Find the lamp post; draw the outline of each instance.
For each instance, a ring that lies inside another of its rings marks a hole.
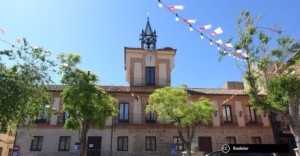
[[[18,123],[16,126],[15,138],[14,139],[13,149],[11,155],[11,156],[15,156],[12,154],[14,154],[13,150],[14,152],[14,146],[15,148],[17,138],[18,128]]]

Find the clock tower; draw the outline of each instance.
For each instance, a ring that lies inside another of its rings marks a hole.
[[[156,47],[157,37],[155,29],[153,32],[150,24],[149,17],[147,19],[146,28],[142,31],[140,35],[141,47],[139,48],[128,47],[124,47],[124,58],[126,74],[126,81],[129,83],[130,87],[162,87],[171,84],[171,72],[174,67],[174,57],[176,53],[176,49],[169,47],[162,48],[157,50]]]

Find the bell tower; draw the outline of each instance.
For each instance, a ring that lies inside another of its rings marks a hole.
[[[124,47],[124,59],[126,74],[126,80],[132,88],[131,89],[139,87],[144,87],[144,89],[152,89],[158,87],[168,86],[171,82],[171,72],[174,67],[174,57],[176,53],[176,49],[170,47],[166,47],[161,49],[157,49],[156,45],[157,39],[156,30],[152,31],[152,29],[149,20],[149,12],[148,14],[146,28],[142,31],[140,35],[141,47],[137,48],[131,47]]]
[[[156,45],[157,39],[158,35],[157,37],[155,29],[153,32],[149,21],[149,11],[148,14],[146,28],[143,30],[142,31],[140,35],[141,47],[142,49],[151,50],[156,50]]]

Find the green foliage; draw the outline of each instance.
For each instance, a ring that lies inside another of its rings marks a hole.
[[[236,20],[239,29],[238,32],[239,38],[236,44],[234,45],[235,49],[241,49],[247,52],[247,55],[251,58],[246,62],[244,76],[249,87],[247,91],[250,98],[250,102],[253,107],[266,112],[273,111],[282,115],[287,114],[289,106],[289,101],[293,95],[300,93],[298,74],[288,74],[292,71],[296,69],[292,66],[296,65],[300,58],[299,53],[289,59],[291,55],[300,51],[300,43],[294,43],[294,40],[288,36],[280,36],[281,29],[273,27],[268,28],[259,26],[258,25],[259,16],[255,15],[253,18],[248,10],[242,10]],[[270,50],[270,44],[273,38],[275,39],[277,44],[276,47]],[[277,72],[277,76],[274,75],[274,64],[281,68]],[[260,90],[268,94],[264,97],[259,96]],[[289,73],[282,74],[285,70]],[[220,57],[226,55],[220,53]]]
[[[163,88],[154,90],[156,91],[150,95],[149,100],[149,105],[146,110],[147,113],[155,111],[158,115],[158,120],[164,119],[168,122],[172,122],[178,126],[191,126],[201,122],[201,123],[205,124],[211,121],[211,115],[213,111],[213,105],[208,99],[204,98],[200,98],[196,101],[192,101],[190,105],[186,102],[191,98],[188,92],[182,88],[173,88],[169,86]]]
[[[30,120],[32,121],[38,118],[38,112],[44,109],[44,104],[48,104],[52,103],[51,95],[47,91],[47,84],[52,82],[49,71],[53,71],[55,72],[52,68],[56,66],[56,64],[48,58],[50,52],[42,50],[43,48],[34,47],[30,46],[26,39],[22,39],[24,44],[21,48],[21,50],[6,50],[0,51],[0,111],[0,132],[6,133],[8,126],[13,126],[17,124],[24,124],[26,117],[30,117]],[[6,58],[12,62],[16,62],[10,67],[2,60]],[[50,116],[55,110],[47,108]],[[30,122],[30,126],[33,126],[32,122]]]
[[[98,80],[97,76],[89,71],[85,71],[80,69],[75,69],[75,67],[81,60],[80,55],[73,54],[69,53],[67,54],[61,53],[58,58],[62,63],[61,69],[63,70],[64,74],[61,81],[66,86],[61,94],[61,96],[63,103],[63,110],[69,113],[70,118],[66,120],[66,125],[65,123],[64,128],[72,130],[78,130],[82,125],[81,124],[85,122],[90,126],[94,126],[100,128],[100,129],[104,128],[106,120],[111,117],[117,115],[118,111],[115,107],[115,104],[117,104],[117,100],[106,93],[96,84]]]

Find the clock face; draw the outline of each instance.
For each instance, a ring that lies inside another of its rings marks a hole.
[[[154,60],[154,56],[152,54],[148,54],[146,57],[147,61],[152,62]]]

